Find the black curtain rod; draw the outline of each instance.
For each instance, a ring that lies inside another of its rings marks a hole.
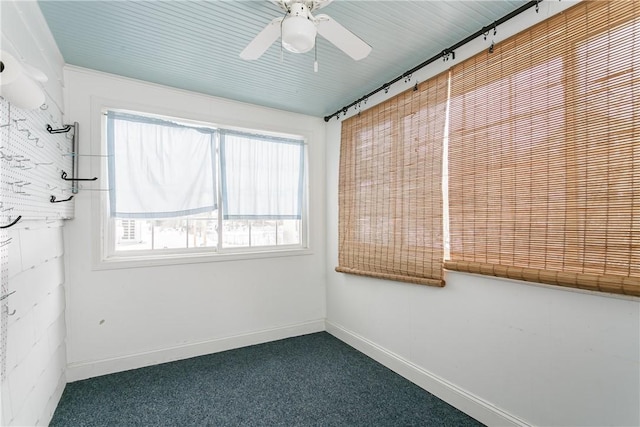
[[[491,30],[495,30],[497,26],[503,23],[534,6],[537,7],[542,0],[531,0],[508,14],[495,21],[490,25],[486,26],[457,43],[418,65],[392,80],[386,83],[355,101],[332,114],[323,118],[326,123],[333,117],[338,117],[340,113],[346,113],[348,109],[366,100],[375,94],[383,90],[387,91],[391,85],[410,76],[415,72],[430,64],[438,59],[452,55],[452,59],[456,59],[454,51],[469,42],[482,35],[486,34]]]

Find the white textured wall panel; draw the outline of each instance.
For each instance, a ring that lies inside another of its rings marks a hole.
[[[15,322],[9,325],[9,332],[7,338],[6,361],[6,366],[7,372],[11,372],[26,359],[35,341],[35,323],[33,313],[29,312],[28,314],[24,315]],[[14,307],[10,305],[12,311]]]
[[[49,422],[61,395],[65,382],[66,353],[65,344],[66,331],[64,311],[65,304],[62,230],[58,223],[53,226],[42,223],[28,222],[24,227],[11,230],[12,237],[11,258],[22,262],[13,261],[13,265],[22,269],[9,277],[8,290],[16,292],[10,296],[9,310],[15,314],[8,317],[6,355],[6,379],[2,386],[3,425],[45,425]]]
[[[57,226],[54,228],[38,228],[37,233],[22,232],[20,238],[22,245],[21,251],[22,253],[22,266],[24,270],[40,265],[58,257],[63,253],[62,241],[60,238],[60,232]]]
[[[19,233],[17,229],[14,228],[5,230],[7,238],[11,239],[11,250],[7,250],[7,262],[8,276],[10,279],[22,271],[21,246],[19,238]]]
[[[4,231],[2,241],[10,240],[2,249],[2,292],[15,292],[2,302],[2,353],[3,373],[0,389],[0,425],[9,426],[48,425],[65,385],[66,347],[65,302],[62,221],[29,220],[29,215],[19,206],[8,206],[8,190],[4,186],[0,191],[0,199],[5,201],[4,211],[11,209],[12,216],[23,215],[22,222]],[[1,36],[2,49],[9,51],[21,60],[42,70],[50,79],[43,87],[47,93],[48,112],[62,112],[62,68],[64,63],[36,1],[0,1],[2,21]],[[47,110],[34,110],[36,114],[47,115]],[[20,144],[13,146],[17,150],[24,148]],[[58,182],[46,183],[58,187]]]

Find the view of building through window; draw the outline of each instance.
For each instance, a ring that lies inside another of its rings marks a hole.
[[[156,220],[115,220],[115,251],[122,251],[203,248],[218,248],[219,242],[221,248],[229,248],[294,245],[300,244],[300,220],[222,220],[222,228],[219,240],[217,213],[213,211],[212,215],[198,215],[186,217]]]

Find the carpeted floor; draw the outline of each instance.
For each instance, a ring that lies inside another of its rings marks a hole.
[[[478,422],[327,333],[322,332],[268,343],[75,382],[67,385],[50,426],[436,426],[481,426]]]

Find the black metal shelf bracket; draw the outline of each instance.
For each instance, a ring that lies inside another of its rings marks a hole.
[[[67,178],[68,174],[64,171],[62,171],[61,178],[66,181],[94,181],[98,179],[98,177],[88,178]]]
[[[65,133],[69,132],[75,126],[71,125],[64,125],[64,128],[54,129],[50,126],[52,125],[47,124],[46,129],[50,134],[54,134]]]
[[[57,203],[69,201],[73,199],[73,196],[70,196],[69,198],[61,200],[56,200],[56,198],[53,194],[50,198],[50,202],[53,203]]]

